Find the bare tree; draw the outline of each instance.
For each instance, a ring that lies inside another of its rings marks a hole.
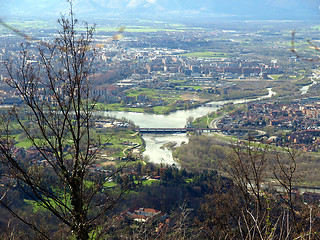
[[[295,38],[296,32],[294,31],[292,31],[291,36],[292,34],[291,44],[291,48],[290,50],[296,57],[305,61],[312,62],[316,62],[320,61],[319,55],[318,57],[317,55],[320,50],[320,47],[315,44],[315,43],[308,39],[306,40],[309,45],[309,47],[315,51],[315,53],[316,57],[308,57],[310,58],[301,55],[297,50],[295,47]]]
[[[241,142],[233,146],[233,155],[228,159],[227,163],[222,166],[229,176],[238,187],[242,193],[247,203],[251,203],[251,195],[255,196],[257,200],[258,206],[258,210],[261,211],[263,207],[263,199],[262,186],[264,178],[266,175],[266,169],[268,162],[268,145],[262,145],[256,146],[250,141],[246,142]]]
[[[15,154],[13,140],[10,134],[9,127],[2,128],[0,144],[0,151],[1,163],[6,172],[6,177],[10,178],[21,191],[70,229],[76,238],[82,240],[89,239],[90,233],[96,228],[98,221],[108,210],[112,208],[124,192],[125,188],[116,194],[110,193],[103,186],[106,180],[103,174],[94,174],[89,171],[101,146],[100,141],[95,136],[93,129],[94,120],[93,111],[95,107],[95,100],[90,97],[92,83],[88,79],[96,52],[92,47],[94,28],[85,24],[85,30],[81,34],[76,31],[77,22],[72,9],[72,1],[70,1],[70,13],[68,17],[62,16],[58,22],[61,28],[54,42],[46,44],[42,43],[37,47],[38,56],[30,55],[29,45],[23,43],[20,58],[17,64],[7,60],[6,65],[8,73],[7,84],[17,91],[23,100],[26,107],[22,109],[13,109],[11,113],[38,153],[50,167],[38,166],[29,162]],[[27,224],[43,238],[50,239],[49,235],[35,224],[22,217],[3,198],[0,203],[14,215]],[[2,124],[6,123],[8,119],[3,119]]]
[[[282,190],[278,191],[279,195],[285,204],[289,207],[291,218],[295,224],[297,222],[296,210],[295,205],[298,205],[296,198],[295,200],[294,184],[296,184],[299,177],[297,170],[297,160],[299,157],[299,152],[293,149],[288,148],[285,153],[275,153],[276,164],[273,170],[273,175],[276,181],[276,182],[280,184],[281,189]]]

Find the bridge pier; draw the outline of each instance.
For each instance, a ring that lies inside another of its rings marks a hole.
[[[220,131],[221,129],[203,128],[141,128],[136,130],[139,131],[139,134],[148,133],[170,134],[177,133],[184,133],[193,132],[197,134],[200,134],[204,132],[204,131],[211,132]]]

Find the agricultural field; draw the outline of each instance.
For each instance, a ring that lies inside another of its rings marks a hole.
[[[228,58],[230,55],[226,53],[213,52],[209,51],[204,51],[202,52],[196,52],[181,54],[180,56],[188,57],[201,58]]]

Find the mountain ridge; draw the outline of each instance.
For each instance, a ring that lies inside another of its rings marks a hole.
[[[106,18],[110,17],[131,18],[166,18],[164,17],[189,18],[205,17],[216,18],[235,18],[264,20],[301,19],[310,19],[308,18],[318,19],[319,13],[319,3],[315,0],[306,0],[302,1],[296,0],[248,0],[244,1],[232,0],[227,0],[223,1],[217,0],[200,0],[196,1],[192,0],[79,0],[74,2],[74,10],[78,15],[85,16],[92,18]],[[0,14],[9,16],[24,17],[57,17],[62,13],[68,12],[68,4],[63,0],[40,0],[36,2],[29,0],[13,0],[3,2]]]

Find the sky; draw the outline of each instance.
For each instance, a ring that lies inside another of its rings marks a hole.
[[[110,17],[133,18],[155,18],[159,19],[168,17],[171,18],[226,18],[272,20],[273,19],[293,19],[298,20],[311,18],[315,20],[320,20],[320,9],[319,11],[320,0],[74,0],[74,8],[76,13],[85,16],[92,18],[106,18]],[[40,18],[47,17],[58,18],[61,13],[66,13],[68,8],[67,0],[0,0],[1,8],[0,10],[1,18],[6,17],[27,17]]]

